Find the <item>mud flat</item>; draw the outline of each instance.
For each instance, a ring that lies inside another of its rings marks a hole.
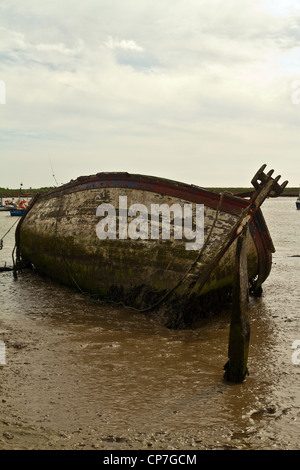
[[[230,319],[230,310],[223,310],[216,318],[207,318],[190,330],[173,331],[161,326],[140,314],[108,306],[95,305],[82,295],[39,276],[33,272],[24,271],[15,282],[11,272],[0,273],[0,340],[5,344],[6,364],[0,367],[0,449],[68,449],[133,450],[272,449],[299,450],[300,416],[300,402],[299,383],[300,365],[292,361],[293,343],[300,338],[299,301],[299,239],[300,217],[291,198],[280,198],[276,201],[265,201],[264,213],[276,250],[271,273],[265,284],[263,296],[250,302],[251,333],[248,366],[250,374],[243,384],[229,385],[223,381],[223,367],[226,362]],[[10,264],[14,238],[10,232],[0,253],[1,265]],[[1,233],[5,233],[11,224],[11,218],[2,213],[0,217]]]

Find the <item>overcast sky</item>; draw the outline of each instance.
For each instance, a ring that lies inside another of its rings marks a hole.
[[[165,177],[202,186],[249,186],[252,176],[264,162],[292,186],[299,186],[300,180],[300,0],[81,0],[0,0],[0,139],[0,187],[34,187],[55,185],[52,169],[59,184],[82,175],[88,175],[103,171],[124,171]]]

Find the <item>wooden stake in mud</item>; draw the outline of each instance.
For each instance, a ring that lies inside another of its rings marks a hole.
[[[247,243],[249,227],[249,222],[267,197],[276,197],[280,195],[288,183],[287,180],[279,186],[278,182],[281,176],[272,179],[273,169],[266,173],[264,171],[267,165],[263,165],[256,174],[252,180],[255,190],[251,197],[251,202],[244,214],[244,216],[239,222],[239,226],[234,228],[237,242],[234,279],[232,312],[229,338],[228,357],[229,359],[224,368],[225,370],[224,378],[229,381],[239,383],[244,381],[248,373],[247,367],[250,335],[250,324],[248,314],[249,282],[247,264]]]
[[[224,368],[225,370],[224,379],[232,382],[239,383],[243,382],[248,374],[248,370],[247,366],[250,335],[250,323],[248,313],[249,291],[248,271],[247,266],[247,256],[248,234],[249,230],[248,225],[246,225],[237,241],[233,291],[233,298],[229,338],[228,355],[229,359]]]

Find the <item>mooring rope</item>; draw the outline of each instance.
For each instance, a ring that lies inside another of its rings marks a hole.
[[[122,301],[105,300],[95,299],[93,295],[90,294],[83,291],[74,278],[70,269],[62,253],[64,263],[66,267],[71,278],[76,286],[83,295],[88,295],[91,299],[95,300],[99,303],[105,304],[110,303],[117,306],[122,306],[124,307],[140,313],[145,313],[150,311],[162,304],[166,300],[184,281],[201,258],[209,242],[219,217],[219,213],[221,209],[226,192],[221,193],[219,202],[216,210],[216,214],[208,235],[206,239],[195,260],[191,264],[187,270],[177,283],[168,291],[156,302],[149,307],[141,308],[131,306],[126,304]],[[57,229],[57,223],[56,225],[56,231]]]
[[[122,301],[104,300],[98,299],[97,296],[84,291],[76,280],[62,250],[61,249],[58,238],[58,220],[60,216],[62,205],[63,197],[66,191],[62,191],[61,193],[58,210],[57,212],[54,232],[56,243],[64,265],[71,279],[76,287],[82,295],[87,296],[98,303],[106,304],[110,303],[117,306],[122,306],[137,312],[145,313],[156,308],[164,302],[185,280],[195,266],[200,260],[204,252],[208,245],[219,217],[219,213],[221,209],[226,192],[221,193],[214,220],[210,228],[208,235],[195,260],[192,262],[187,270],[175,285],[170,289],[156,302],[150,306],[143,308],[134,307],[126,304]]]
[[[17,219],[12,225],[9,229],[3,236],[0,240],[0,251],[3,247],[3,240],[5,237],[11,230],[14,226],[19,220],[18,217]]]
[[[221,208],[225,194],[224,191],[221,195],[217,208],[215,218],[211,227],[208,235],[205,241],[196,258],[190,266],[186,272],[181,278],[164,296],[151,306],[143,309],[138,309],[133,307],[127,306],[127,308],[131,308],[140,312],[146,312],[151,310],[157,307],[168,297],[182,284],[196,264],[199,262],[209,242],[214,229],[219,217],[219,212]]]

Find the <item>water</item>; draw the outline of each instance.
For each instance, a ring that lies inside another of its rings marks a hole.
[[[300,366],[292,362],[293,342],[300,339],[299,301],[300,229],[300,211],[296,211],[294,198],[281,198],[264,202],[263,211],[276,249],[271,273],[264,285],[263,297],[250,301],[251,334],[248,366],[250,374],[243,384],[234,385],[223,382],[223,367],[226,362],[230,319],[230,310],[224,310],[218,317],[200,322],[192,330],[172,331],[158,325],[140,314],[110,306],[95,305],[83,296],[31,272],[24,271],[15,282],[11,272],[0,274],[0,339],[6,344],[6,365],[0,369],[1,412],[0,431],[0,448],[89,448],[112,449],[299,449],[300,417],[300,393],[299,388]],[[11,265],[11,254],[14,244],[14,229],[4,238],[4,248],[0,253],[0,266]],[[0,237],[4,234],[15,220],[3,211],[0,215]]]

